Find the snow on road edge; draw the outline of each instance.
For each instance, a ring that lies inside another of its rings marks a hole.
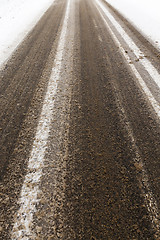
[[[146,36],[150,39],[157,48],[160,49],[160,16],[159,12],[160,6],[160,1],[158,0],[131,0],[132,1],[124,0],[104,0],[110,4],[129,20],[131,22]]]
[[[16,48],[36,24],[42,16],[46,10],[50,7],[54,0],[14,0],[1,0],[0,3],[0,68],[6,62]]]

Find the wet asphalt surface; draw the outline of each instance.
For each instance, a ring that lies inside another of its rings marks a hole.
[[[24,239],[51,239],[55,240],[62,239],[105,240],[130,239],[160,239],[159,219],[160,199],[160,122],[150,104],[115,44],[95,5],[94,0],[74,0],[71,5],[70,22],[66,38],[66,48],[63,58],[61,78],[57,90],[51,127],[40,185],[39,201],[33,220],[33,228],[36,233],[36,238],[29,237]],[[1,175],[0,190],[0,224],[0,239],[5,240],[11,239],[11,234],[14,221],[14,215],[19,207],[17,203],[27,169],[27,164],[38,122],[57,47],[65,13],[66,1],[60,0],[55,2],[20,46],[10,59],[0,75],[0,129],[1,133],[0,144],[0,169]],[[110,8],[119,21],[125,25],[128,32],[145,53],[159,71],[159,52],[122,17],[117,14],[115,10]],[[157,204],[156,213],[149,206],[149,196],[150,192]],[[158,93],[153,83],[153,93]],[[147,177],[147,184],[144,183]]]

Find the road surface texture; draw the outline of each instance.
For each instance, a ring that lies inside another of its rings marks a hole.
[[[1,134],[0,143],[0,175],[0,239],[5,240],[36,240],[40,239],[47,240],[76,240],[80,239],[87,240],[135,240],[160,239],[160,104],[160,53],[125,19],[119,13],[103,0],[55,0],[51,6],[35,27],[17,49],[0,73],[0,130]]]

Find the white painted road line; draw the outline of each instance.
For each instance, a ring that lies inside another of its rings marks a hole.
[[[44,162],[45,152],[47,147],[47,143],[50,129],[50,125],[52,120],[52,115],[54,107],[54,97],[56,93],[58,83],[60,79],[61,70],[66,38],[69,17],[70,7],[70,0],[68,0],[66,12],[58,46],[56,56],[54,61],[54,65],[48,85],[47,91],[45,97],[41,114],[36,133],[35,139],[33,145],[32,151],[29,159],[28,168],[28,172],[25,178],[22,188],[20,197],[18,202],[20,205],[20,207],[16,214],[14,224],[11,235],[11,239],[15,240],[16,239],[26,240],[32,237],[32,239],[36,239],[36,235],[32,229],[33,216],[36,211],[36,203],[40,201],[37,197],[39,191],[39,185],[42,174],[42,171]]]
[[[107,27],[116,44],[119,48],[121,52],[125,58],[131,69],[134,74],[139,82],[144,92],[148,98],[152,106],[159,118],[160,118],[160,105],[156,100],[147,86],[140,74],[137,70],[134,64],[130,64],[131,60],[127,53],[125,51],[120,42],[110,27],[108,23],[99,9],[100,8],[97,8]],[[97,0],[96,1],[99,6],[107,16],[107,18],[108,16],[114,25],[115,21],[117,23],[115,26],[118,31],[118,27],[119,25],[120,29],[118,32],[122,35],[123,38],[131,49],[132,50],[134,51],[135,50],[134,54],[140,54],[140,50],[138,48],[133,42],[127,34],[122,28],[116,21],[113,17],[101,3]],[[157,82],[155,83],[159,82],[159,88],[160,86],[160,75],[150,62],[146,59],[142,62],[141,58],[140,60],[143,65],[145,61],[145,67],[146,69],[148,65],[148,70],[146,71],[150,72],[150,76]],[[137,55],[138,57],[140,56],[138,55]],[[126,34],[126,38],[125,36]],[[128,42],[127,40],[128,38]]]

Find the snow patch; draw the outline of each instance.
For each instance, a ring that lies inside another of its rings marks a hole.
[[[118,10],[129,20],[142,32],[153,41],[155,45],[159,48],[160,48],[160,16],[159,12],[160,8],[160,1],[158,0],[108,0],[104,0],[109,3]]]
[[[54,0],[0,0],[0,67],[6,61],[13,52],[18,45],[25,37],[28,33],[35,25],[47,9],[50,7]]]

